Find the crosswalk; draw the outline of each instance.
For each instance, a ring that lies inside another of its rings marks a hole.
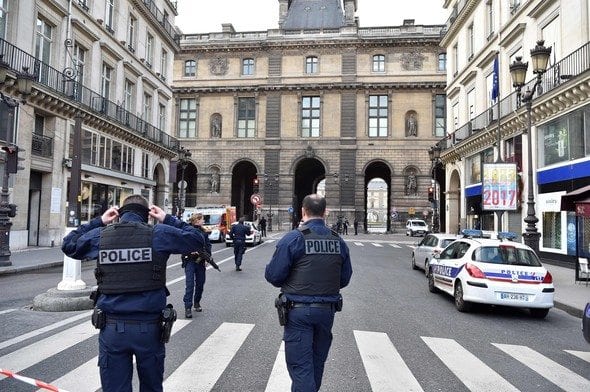
[[[266,387],[259,392],[281,392],[290,390],[290,381],[284,359],[284,344],[279,341],[265,340],[261,342],[245,344],[255,329],[265,327],[250,323],[222,322],[197,348],[180,361],[176,361],[173,369],[169,369],[164,384],[165,391],[209,391],[213,390],[240,351],[262,348],[277,352],[271,370],[266,376]],[[97,330],[91,326],[87,314],[60,321],[55,328],[45,327],[42,332],[33,331],[26,334],[27,339],[15,338],[1,342],[0,368],[18,372],[28,377],[37,378],[32,369],[44,361],[49,360],[67,350],[76,351],[75,346],[84,342],[96,344]],[[359,368],[364,370],[372,391],[378,392],[401,391],[424,391],[423,386],[416,375],[416,370],[403,357],[394,336],[378,331],[353,330],[354,341],[348,344],[354,345]],[[446,368],[436,370],[447,378],[453,375],[470,391],[519,391],[514,385],[516,380],[508,380],[479,357],[481,353],[465,348],[457,340],[432,336],[421,336],[425,350],[429,350]],[[578,369],[590,366],[590,352],[565,350],[557,357],[562,358],[563,352],[568,359],[566,364],[560,363],[527,346],[493,343],[481,343],[494,351],[494,355],[504,360],[514,360],[562,390],[574,392],[590,391],[590,380],[565,366],[575,363]],[[42,380],[67,391],[95,391],[101,388],[97,366],[98,358],[88,360],[81,359],[77,366],[52,380]],[[174,324],[173,335],[186,328],[195,321],[180,319]],[[184,345],[182,341],[173,337],[166,350],[173,351]],[[328,390],[350,390],[343,386],[329,386]],[[2,377],[0,381],[0,390],[4,391],[3,383],[9,382]],[[36,341],[23,346],[24,342],[36,339]],[[238,384],[232,390],[242,390]],[[331,361],[343,360],[337,357]]]

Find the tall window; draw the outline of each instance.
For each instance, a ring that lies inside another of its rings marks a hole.
[[[143,110],[143,120],[149,123],[151,123],[152,119],[152,97],[150,94],[144,93]]]
[[[374,55],[373,57],[373,61],[372,68],[373,72],[384,72],[385,70],[385,56],[380,54],[378,55]]]
[[[388,95],[373,95],[369,97],[369,137],[383,137],[388,135]]]
[[[129,50],[133,52],[135,51],[136,42],[137,38],[136,36],[137,32],[137,20],[134,16],[130,14],[129,17],[129,23],[127,37],[127,42]]]
[[[105,25],[107,29],[108,30],[113,31],[114,23],[114,0],[106,0],[105,21]]]
[[[452,108],[453,112],[452,111],[453,118],[452,116],[453,124],[453,131],[457,130],[459,126],[459,114],[458,103],[455,103]]]
[[[101,91],[101,95],[105,100],[109,100],[110,96],[111,83],[112,77],[113,68],[111,68],[108,64],[104,63],[103,62],[102,68]]]
[[[494,7],[493,0],[488,0],[486,4],[486,20],[487,30],[488,40],[490,39],[494,32],[495,31],[494,26]]]
[[[437,94],[435,97],[435,137],[444,137],[446,134],[446,127],[445,123],[446,119],[446,100],[445,95]]]
[[[167,130],[166,129],[167,118],[166,115],[166,107],[164,104],[160,103],[159,106],[159,129],[163,131]]]
[[[302,137],[320,137],[320,96],[311,96],[309,97],[302,97],[302,108],[301,121]]]
[[[192,77],[196,76],[196,61],[194,60],[186,60],[184,64],[184,76],[187,77]]]
[[[124,88],[124,99],[123,106],[126,111],[130,113],[134,113],[134,110],[133,110],[135,102],[134,97],[134,90],[135,86],[134,83],[127,79],[125,79]]]
[[[245,138],[253,138],[255,135],[255,98],[240,98],[238,101],[238,137]]]
[[[48,64],[50,64],[53,29],[45,20],[38,18],[36,24],[36,39],[35,56],[45,64],[40,64],[39,75],[39,81],[44,83],[48,82],[49,72]]]
[[[85,58],[86,53],[85,49],[80,46],[76,41],[73,48],[73,66],[76,71],[75,74],[75,82],[73,86],[73,90],[71,92],[73,97],[81,100],[82,94],[82,89],[84,80],[84,76]]]
[[[475,116],[475,90],[473,87],[467,94],[467,105],[469,120],[472,120]]]
[[[5,39],[6,39],[7,16],[7,1],[9,0],[0,0],[0,38]]]
[[[154,49],[154,38],[148,31],[146,41],[146,58],[145,56],[146,65],[150,68],[153,63]]]
[[[440,53],[438,56],[438,71],[446,71],[446,53]]]
[[[149,177],[150,172],[149,167],[149,158],[150,154],[148,153],[142,152],[142,176],[147,179],[151,177]]]
[[[167,64],[168,58],[167,60],[168,54],[166,50],[162,50],[161,56],[161,60],[160,69],[161,77],[165,80],[167,76]]]
[[[306,64],[305,73],[308,74],[313,74],[318,72],[318,58],[314,56],[310,56],[306,58]]]
[[[243,59],[242,68],[242,75],[253,75],[254,71],[254,59],[250,58],[245,58],[247,59]]]
[[[452,51],[453,55],[453,66],[452,70],[453,72],[453,76],[456,76],[458,72],[459,67],[458,62],[459,64],[459,59],[458,44],[456,43],[453,47]]]
[[[196,99],[180,99],[179,126],[179,138],[194,138],[196,135]]]
[[[474,28],[473,24],[472,24],[468,26],[467,31],[467,50],[468,58],[470,59],[473,57],[474,53]]]

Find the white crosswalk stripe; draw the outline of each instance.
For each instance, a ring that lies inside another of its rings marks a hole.
[[[574,373],[566,368],[526,346],[502,344],[493,344],[498,348],[524,364],[565,391],[579,392],[586,391],[590,391],[590,381]]]
[[[358,242],[353,243],[357,246],[364,247],[364,244],[359,242]]]
[[[395,248],[400,248],[402,247],[396,244],[392,243],[389,245]]]
[[[378,243],[372,243],[373,246],[378,247],[383,247],[383,245]]]
[[[256,342],[247,342],[257,325],[248,323],[236,323],[224,322],[194,351],[176,363],[183,362],[175,368],[169,369],[170,373],[164,383],[165,391],[190,391],[209,392],[216,386],[240,350],[258,347]],[[424,387],[416,376],[421,373],[410,367],[398,350],[395,338],[383,332],[354,330],[354,343],[358,351],[358,367],[363,367],[371,390],[375,392],[404,391],[422,391]],[[467,350],[454,339],[422,336],[422,341],[447,368],[436,370],[442,374],[453,375],[471,391],[517,391],[516,387],[490,366],[477,357],[478,353]],[[81,324],[75,325],[18,348],[0,357],[0,367],[19,372],[38,364],[95,336],[98,332],[87,320]],[[564,391],[590,391],[590,383],[587,379],[553,360],[526,346],[491,343],[489,350],[499,349],[498,354],[515,359]],[[49,383],[71,391],[89,391],[100,389],[98,357],[94,356]],[[284,342],[266,342],[265,348],[272,347],[277,353],[266,383],[265,392],[281,392],[290,390],[291,383],[285,361]],[[583,361],[590,362],[590,352],[569,350],[563,350]],[[174,334],[196,321],[180,319],[175,323],[172,333]],[[26,339],[14,338],[1,343],[10,351],[8,342],[22,342]],[[36,334],[27,333],[22,335],[33,341]],[[346,390],[345,384],[331,387]],[[49,326],[43,330],[47,332],[56,328]],[[240,384],[230,387],[240,391]],[[176,339],[171,344],[183,344]]]

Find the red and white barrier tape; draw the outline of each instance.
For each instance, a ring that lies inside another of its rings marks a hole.
[[[36,380],[28,377],[22,376],[5,369],[0,369],[0,373],[8,377],[11,377],[18,380],[37,387],[51,391],[56,392],[68,392],[68,391],[56,387],[39,380]]]

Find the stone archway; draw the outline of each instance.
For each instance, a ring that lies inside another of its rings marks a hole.
[[[457,170],[453,170],[450,177],[448,190],[446,192],[446,206],[447,208],[445,232],[450,233],[458,233],[462,227],[460,227],[461,221],[461,184],[459,172]]]
[[[364,213],[362,217],[363,225],[364,229],[368,231],[385,232],[390,232],[392,228],[392,213],[396,212],[392,210],[391,199],[392,191],[391,187],[392,179],[392,172],[389,166],[384,162],[380,161],[371,162],[365,169],[364,202]],[[381,179],[383,183],[374,180]]]
[[[161,207],[165,209],[170,205],[167,194],[168,188],[166,183],[165,172],[163,165],[159,162],[154,168],[153,174],[153,178],[155,182],[155,185],[152,189],[153,191],[150,202]]]
[[[304,158],[297,163],[294,170],[293,190],[292,201],[293,214],[292,215],[292,226],[295,227],[301,219],[301,204],[305,196],[317,192],[318,186],[322,180],[326,178],[326,170],[322,162],[315,158]]]
[[[257,186],[254,181],[257,177],[257,168],[251,161],[243,160],[236,163],[232,170],[231,191],[231,205],[236,207],[237,218],[245,216],[250,220],[255,220],[254,213],[254,207],[251,203],[250,198],[253,193],[257,193],[260,189],[255,189]]]

